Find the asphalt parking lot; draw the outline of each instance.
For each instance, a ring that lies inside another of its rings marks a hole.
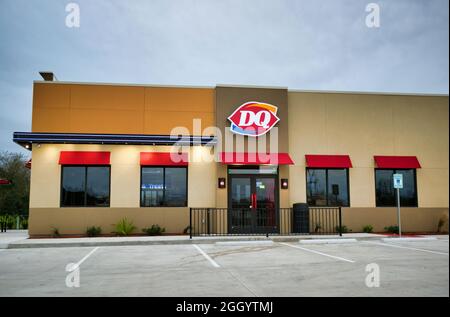
[[[437,296],[449,296],[449,245],[448,236],[442,236],[433,241],[395,242],[383,242],[379,240],[362,241],[346,244],[327,244],[307,245],[294,242],[284,243],[274,243],[254,242],[247,244],[224,243],[220,244],[125,246],[12,249],[0,249],[0,296],[223,296]],[[79,288],[74,277],[73,266],[66,270],[69,263],[78,263],[79,273]],[[372,268],[379,267],[379,274]]]

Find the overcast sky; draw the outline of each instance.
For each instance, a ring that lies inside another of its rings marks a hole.
[[[418,93],[448,93],[449,81],[449,0],[399,0],[373,1],[351,0],[84,0],[75,1],[54,0],[0,0],[0,150],[21,151],[11,140],[13,131],[31,131],[32,82],[39,79],[38,70],[53,70],[60,81],[73,81],[189,85],[239,84],[281,86],[296,89],[397,92]],[[80,28],[68,28],[65,23],[67,13],[64,8],[72,1],[80,6]],[[374,2],[380,5],[380,28],[366,27],[366,4]]]

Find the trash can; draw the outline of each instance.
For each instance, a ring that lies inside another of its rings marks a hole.
[[[295,203],[293,206],[293,226],[292,231],[293,233],[308,234],[310,233],[309,229],[310,227],[309,212],[309,208],[308,204],[304,203]]]

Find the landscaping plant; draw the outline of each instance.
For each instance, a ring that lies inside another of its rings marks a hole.
[[[150,236],[163,235],[161,234],[165,232],[165,228],[161,228],[160,226],[156,224],[157,225],[152,225],[151,227],[147,228],[143,228],[143,232]]]
[[[127,236],[131,234],[136,228],[133,223],[126,218],[122,218],[118,223],[114,225],[115,227],[115,234],[119,235],[120,236]]]
[[[392,225],[394,226],[389,226],[384,228],[386,232],[387,231],[389,233],[393,233],[398,234],[399,232],[399,227],[396,225]]]
[[[86,235],[89,237],[95,237],[100,235],[101,233],[101,227],[91,226],[86,229]]]
[[[336,226],[336,231],[339,233],[347,233],[349,232],[348,228],[344,225],[342,226]]]

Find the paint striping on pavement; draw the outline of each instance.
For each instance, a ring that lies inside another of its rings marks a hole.
[[[331,258],[351,263],[355,263],[355,261],[351,260],[336,256],[331,255],[317,251],[301,247],[292,245],[287,243],[280,243],[280,244],[294,248],[309,252],[317,254]]]
[[[363,242],[365,243],[375,245],[385,246],[389,247],[396,248],[411,250],[418,251],[435,254],[449,256],[449,254],[448,253],[435,251],[424,249],[408,247],[391,244],[384,243],[378,242],[372,242],[366,241],[368,242]]]
[[[76,269],[76,268],[80,267],[81,264],[96,251],[100,248],[98,247],[97,247],[92,250],[78,262],[73,265],[71,269],[72,270]]]
[[[205,252],[197,245],[195,244],[192,245],[209,261],[212,265],[213,266],[217,268],[220,268],[220,265],[216,262]]]

